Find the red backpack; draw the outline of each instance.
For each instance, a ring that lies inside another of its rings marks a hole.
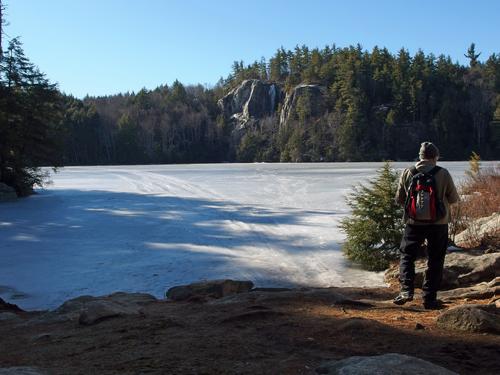
[[[435,179],[435,175],[441,168],[436,166],[428,172],[419,172],[414,166],[410,170],[413,177],[412,178],[405,203],[405,208],[406,216],[416,221],[430,223],[438,221],[446,215],[446,211],[443,203],[439,196]]]

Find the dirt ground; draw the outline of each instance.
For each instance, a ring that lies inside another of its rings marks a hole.
[[[377,355],[387,353],[402,353],[426,360],[461,374],[500,374],[500,335],[449,332],[437,328],[436,321],[439,311],[425,311],[418,299],[402,308],[389,303],[396,291],[385,288],[367,289],[343,288],[331,288],[332,293],[340,293],[352,299],[371,302],[371,307],[354,304],[334,304],[322,293],[308,295],[288,293],[283,298],[278,291],[264,299],[248,297],[225,303],[200,301],[184,302],[159,301],[145,307],[143,316],[113,318],[91,326],[82,326],[75,322],[28,324],[15,324],[0,321],[0,367],[19,366],[31,366],[46,370],[50,374],[316,374],[315,370],[324,360],[339,359],[356,355]],[[24,320],[37,313],[22,313]]]

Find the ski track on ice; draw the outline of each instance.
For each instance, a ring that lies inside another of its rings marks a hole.
[[[266,278],[265,274],[271,275],[275,278],[288,278],[290,282],[305,285],[310,284],[320,286],[328,286],[332,284],[324,281],[322,276],[331,271],[320,256],[313,253],[307,257],[287,256],[262,235],[259,225],[239,221],[230,211],[226,211],[217,219],[222,222],[228,222],[231,230],[237,233],[245,232],[256,240],[252,241],[259,244],[260,249],[243,249],[252,253],[245,256],[257,261],[262,258],[273,258],[259,274],[259,278]],[[212,190],[188,183],[186,181],[149,172],[141,172],[138,177],[142,174],[146,176],[154,188],[143,191],[150,193],[158,193],[158,187],[162,193],[164,186],[171,186],[170,192],[180,196],[187,195],[206,198],[218,201],[229,201],[226,197],[216,193]],[[283,198],[292,196],[292,192],[296,195],[304,195],[308,187],[299,181],[294,181],[288,177],[283,180],[275,185],[279,188],[278,198],[280,196],[279,206],[283,206]],[[281,227],[272,217],[270,221],[273,225],[266,232],[278,237],[287,237],[286,228]],[[258,169],[258,175],[277,177],[273,174]],[[258,213],[261,207],[255,207],[250,213]],[[296,246],[304,247],[304,240]],[[325,244],[319,246],[324,248]],[[286,206],[290,206],[289,201]]]
[[[186,196],[201,197],[217,201],[227,201],[226,198],[210,189],[203,188],[199,185],[194,185],[182,180],[149,172],[142,172],[138,173],[134,172],[133,174],[140,178],[146,175],[149,182],[150,180],[149,188],[139,189],[145,193],[157,194],[168,193],[173,193],[178,196]],[[256,225],[243,222],[237,219],[235,214],[230,211],[226,211],[216,219],[221,222],[228,222],[231,230],[236,233],[245,232],[255,239],[253,242],[260,244],[261,249],[255,252],[246,256],[252,258],[260,258],[264,256],[276,259],[272,264],[280,264],[279,270],[281,275],[285,274],[292,270],[295,275],[299,268],[289,260],[284,259],[282,255],[274,249],[270,243],[259,231]],[[282,235],[282,232],[278,230],[272,230],[272,234]],[[271,219],[272,223],[276,226],[278,225],[276,221]],[[269,268],[266,272],[273,271]],[[280,184],[278,186],[282,187],[284,185]],[[258,211],[257,207],[254,211]],[[139,188],[142,185],[138,184]]]

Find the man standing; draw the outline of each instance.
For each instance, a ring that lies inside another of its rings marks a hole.
[[[431,142],[423,142],[419,152],[419,160],[414,167],[404,170],[401,176],[396,197],[397,202],[405,206],[405,231],[400,247],[401,256],[400,261],[400,277],[401,293],[393,300],[395,304],[401,305],[413,300],[414,291],[415,263],[420,247],[427,240],[428,263],[422,288],[424,309],[438,309],[437,294],[441,282],[444,262],[448,241],[448,225],[450,218],[450,204],[458,202],[459,198],[452,177],[446,169],[436,166],[439,155],[439,149]]]

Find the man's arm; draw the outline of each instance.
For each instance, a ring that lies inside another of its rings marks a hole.
[[[403,205],[405,204],[407,194],[405,185],[407,170],[405,169],[402,173],[400,177],[396,194],[395,199],[395,200],[398,204]]]

